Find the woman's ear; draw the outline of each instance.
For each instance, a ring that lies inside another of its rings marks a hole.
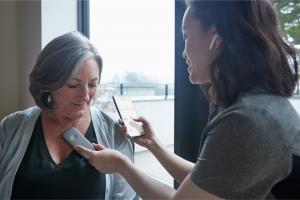
[[[223,40],[222,39],[219,35],[219,34],[215,32],[212,38],[209,48],[209,50],[218,49],[220,46]]]
[[[221,36],[220,35],[216,33],[217,36],[215,40],[215,47],[213,48],[218,49],[219,49],[222,44],[223,40]]]
[[[218,36],[216,33],[214,34],[209,47],[209,50],[212,50],[214,47],[216,39]]]
[[[215,26],[213,25],[209,28],[208,32],[209,30],[209,34],[212,34],[212,37],[211,42],[209,46],[209,50],[211,50],[215,49],[215,50],[219,49],[223,41],[222,37],[217,33],[217,30]]]

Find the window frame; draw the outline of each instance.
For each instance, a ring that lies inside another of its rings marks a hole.
[[[80,32],[88,38],[90,38],[90,2],[89,0],[77,0],[77,9],[78,15],[77,24],[79,33]]]
[[[175,1],[175,93],[174,128],[174,152],[183,158],[195,163],[198,156],[200,143],[202,135],[202,131],[207,123],[209,110],[209,106],[208,102],[206,98],[203,94],[200,86],[196,85],[192,85],[189,80],[189,75],[187,71],[187,66],[185,61],[182,56],[184,45],[181,26],[183,17],[185,10],[185,5],[180,1]],[[174,187],[177,188],[179,184],[174,181]]]

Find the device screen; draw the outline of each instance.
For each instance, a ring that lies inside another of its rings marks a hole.
[[[115,105],[120,118],[122,119],[124,123],[127,128],[128,134],[133,137],[141,135],[143,132],[143,130],[142,123],[134,121],[133,119],[137,117],[137,115],[132,102],[131,98],[127,96],[113,96],[113,101]]]

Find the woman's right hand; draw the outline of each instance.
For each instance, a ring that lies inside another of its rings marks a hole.
[[[148,149],[152,147],[153,145],[154,144],[158,142],[158,139],[157,139],[153,130],[150,124],[145,118],[141,117],[134,119],[135,121],[143,123],[142,124],[142,126],[144,131],[142,135],[133,137],[134,142],[135,142],[140,145]]]

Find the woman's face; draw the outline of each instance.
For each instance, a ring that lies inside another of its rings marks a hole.
[[[213,27],[211,27],[207,30],[204,30],[201,26],[200,22],[197,19],[193,18],[190,8],[187,8],[184,15],[182,25],[183,36],[185,43],[185,48],[183,52],[183,56],[186,61],[188,65],[189,79],[192,84],[205,84],[210,82],[210,66],[215,56],[215,50],[209,50],[210,45],[214,34]]]
[[[94,58],[89,58],[80,63],[64,86],[53,92],[53,95],[55,102],[56,109],[54,111],[58,114],[67,118],[76,119],[82,117],[85,112],[89,110],[89,105],[96,94],[98,83],[100,78],[99,75],[99,67],[97,63]]]

